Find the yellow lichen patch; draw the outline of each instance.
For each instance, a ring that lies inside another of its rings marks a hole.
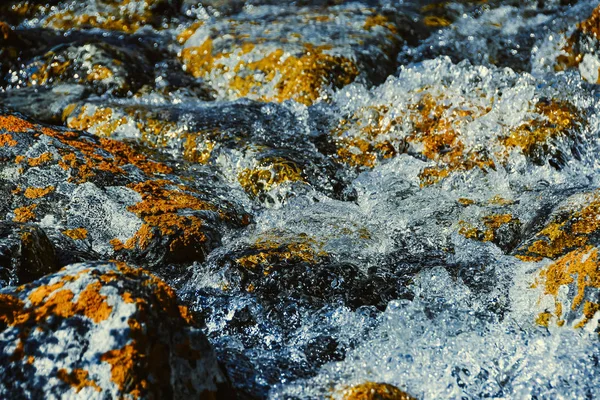
[[[373,15],[367,17],[363,29],[370,30],[378,26],[383,27],[391,32],[391,33],[396,34],[397,30],[396,26],[384,15]]]
[[[530,156],[534,155],[534,152],[542,146],[547,144],[549,139],[564,137],[574,128],[580,123],[582,119],[578,110],[571,103],[556,101],[541,101],[536,104],[535,111],[540,117],[524,123],[511,132],[509,136],[501,139],[502,144],[509,148],[519,148],[525,155]]]
[[[258,166],[252,169],[245,169],[238,174],[238,181],[247,193],[257,197],[261,193],[267,192],[273,188],[285,182],[304,181],[301,168],[292,161],[281,158],[268,158],[260,162]]]
[[[29,158],[27,162],[28,162],[29,166],[34,167],[39,166],[52,161],[53,157],[52,153],[48,152],[46,152],[35,158]]]
[[[35,129],[35,125],[23,119],[16,117],[12,115],[2,115],[0,118],[0,129],[2,129],[12,133],[24,133]],[[0,134],[0,145],[5,146],[15,146],[17,143],[10,134]]]
[[[556,71],[561,71],[570,68],[577,67],[582,61],[584,55],[576,51],[576,44],[578,38],[581,34],[594,37],[597,41],[600,37],[600,5],[592,13],[589,18],[583,21],[577,25],[577,28],[573,34],[568,38],[567,43],[563,49],[563,53],[557,57],[555,68]]]
[[[34,211],[35,210],[37,206],[36,204],[32,204],[32,205],[21,207],[14,210],[15,218],[14,216],[13,221],[18,222],[25,223],[30,221],[36,218]]]
[[[96,64],[92,68],[91,72],[86,77],[87,81],[91,82],[112,78],[113,74],[112,70],[111,70],[105,66]]]
[[[365,383],[348,388],[339,391],[340,398],[343,400],[417,400],[405,392],[394,386],[386,383],[365,382]]]
[[[83,228],[76,228],[74,229],[70,229],[62,231],[63,234],[75,240],[83,240],[87,238],[88,234],[88,233],[87,229]]]
[[[148,11],[129,14],[115,14],[115,9],[111,12],[98,12],[92,15],[84,14],[75,15],[72,10],[66,10],[52,15],[43,22],[43,26],[62,30],[66,30],[76,28],[99,28],[107,30],[118,31],[126,33],[134,33],[151,20],[152,16]]]
[[[207,164],[209,160],[216,145],[215,142],[207,139],[202,141],[199,144],[199,139],[198,134],[186,134],[183,149],[183,158],[191,162],[203,164]]]
[[[337,156],[343,162],[353,166],[373,167],[379,158],[387,159],[393,157],[399,152],[398,145],[394,145],[389,138],[390,133],[398,122],[398,119],[391,119],[387,117],[390,107],[386,106],[378,106],[361,108],[348,119],[342,119],[338,125],[331,133],[335,140],[337,149]],[[349,130],[354,127],[359,129],[358,135],[350,135]]]
[[[117,119],[113,119],[113,110],[110,108],[103,108],[99,107],[94,110],[92,114],[89,114],[86,106],[82,106],[78,116],[69,116],[66,121],[68,128],[80,130],[89,130],[93,128],[95,133],[100,136],[111,136],[118,127],[127,123],[127,117],[122,117]]]
[[[71,61],[68,60],[63,62],[53,61],[49,63],[39,64],[36,72],[31,75],[31,79],[27,82],[28,86],[40,85],[44,85],[52,79],[57,78],[64,74],[67,69],[71,64]],[[50,52],[51,53],[46,54],[46,57],[52,57],[54,53]]]
[[[475,202],[474,200],[466,198],[460,198],[456,201],[458,201],[458,203],[464,206],[468,206],[474,204]]]
[[[179,44],[183,44],[195,33],[197,29],[204,25],[204,21],[196,21],[177,36],[177,40]]]
[[[30,187],[25,189],[24,195],[26,198],[33,199],[37,199],[43,197],[47,195],[55,190],[55,186],[49,186],[45,188],[38,188]]]
[[[12,134],[0,134],[0,147],[13,147],[17,145],[19,143],[15,140],[14,140]],[[0,124],[0,128],[2,127]]]
[[[556,216],[539,232],[536,235],[537,240],[526,248],[520,248],[519,254],[527,260],[540,261],[543,257],[554,259],[561,256],[574,249],[585,246],[588,242],[588,236],[596,232],[600,229],[600,193],[594,192],[586,195],[585,200],[586,205],[577,211]]]
[[[179,187],[167,188],[174,184],[171,181],[157,180],[130,185],[131,188],[141,194],[142,198],[140,203],[128,207],[128,210],[139,216],[145,222],[135,235],[124,243],[115,238],[111,242],[115,250],[139,248],[143,250],[148,246],[156,233],[166,236],[177,235],[171,242],[169,248],[172,253],[190,245],[206,242],[206,237],[202,228],[204,223],[201,218],[194,216],[187,216],[179,215],[178,211],[193,210],[205,210],[218,211],[214,206],[201,200],[192,194]]]
[[[437,16],[426,16],[423,20],[423,21],[426,26],[433,27],[445,27],[450,26],[452,22],[446,18],[445,17]]]
[[[541,326],[546,327],[548,327],[550,322],[552,318],[552,314],[548,312],[541,312],[536,318],[536,323]]]
[[[237,264],[247,269],[259,272],[262,271],[264,275],[268,275],[275,266],[285,264],[303,262],[314,264],[318,263],[320,259],[329,255],[324,250],[320,249],[323,245],[305,234],[301,234],[296,237],[292,237],[269,235],[258,240],[253,244],[249,250],[250,254],[242,256],[236,260]]]
[[[240,97],[252,95],[258,96],[262,101],[276,101],[280,102],[292,99],[307,105],[312,104],[320,95],[323,88],[328,85],[336,87],[341,87],[353,82],[359,73],[357,66],[349,58],[327,54],[328,46],[320,46],[316,47],[310,44],[305,44],[304,49],[299,55],[286,55],[283,50],[276,50],[258,60],[250,62],[241,61],[234,67],[235,77],[229,82],[230,89]],[[238,48],[232,49],[230,53],[213,55],[213,41],[209,38],[200,46],[187,48],[182,51],[181,57],[188,71],[196,77],[209,78],[212,71],[227,68],[220,60],[249,53],[253,50],[255,44],[247,43]],[[265,96],[259,93],[260,86],[276,81],[274,87],[274,95]]]
[[[512,216],[511,214],[492,214],[482,218],[483,225],[486,227],[484,229],[480,229],[463,220],[458,223],[460,227],[458,233],[467,238],[487,242],[496,240],[496,232],[503,226],[509,224],[514,224],[521,225],[520,221]]]
[[[87,379],[89,374],[87,371],[80,369],[74,369],[69,374],[65,368],[58,370],[57,375],[58,379],[70,385],[78,394],[84,387],[90,387],[94,388],[97,392],[101,392],[101,388],[92,380]]]
[[[600,263],[598,257],[598,249],[592,246],[586,246],[572,251],[551,264],[540,272],[538,285],[543,286],[543,294],[553,296],[557,305],[556,314],[560,321],[562,314],[562,305],[558,309],[559,302],[558,297],[560,288],[576,282],[577,293],[571,295],[571,309],[576,310],[581,306],[584,301],[587,288],[591,288],[600,289]],[[584,321],[589,321],[593,316],[597,310],[591,303],[586,306],[584,304]],[[579,327],[584,326],[579,323]]]

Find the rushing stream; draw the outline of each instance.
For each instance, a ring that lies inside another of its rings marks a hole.
[[[3,233],[0,249],[11,248],[18,222],[32,225],[51,247],[54,269],[26,278],[10,259],[42,256],[2,254],[0,281],[5,293],[68,264],[115,260],[146,269],[165,280],[194,317],[210,342],[231,390],[239,399],[408,399],[400,390],[418,399],[600,399],[600,254],[600,72],[600,8],[598,0],[455,1],[411,0],[318,1],[141,0],[37,1],[5,1],[0,7],[0,127]],[[70,398],[162,397],[124,383],[113,392],[83,384],[84,378],[71,378]],[[351,389],[367,382],[391,384],[386,395]],[[9,122],[9,116],[52,125],[52,130]],[[0,357],[0,376],[6,380],[15,360]],[[9,317],[0,302],[0,322],[12,327],[19,318]],[[58,357],[37,368],[36,374],[51,374]],[[0,385],[2,396],[18,398],[13,389]],[[175,379],[169,396],[184,398]],[[110,372],[89,368],[90,379]],[[22,136],[27,130],[39,132],[26,141]],[[68,136],[87,131],[91,139]],[[22,372],[23,383],[34,379]]]

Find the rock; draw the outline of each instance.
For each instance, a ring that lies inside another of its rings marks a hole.
[[[569,159],[579,158],[580,133],[585,125],[585,111],[560,98],[547,98],[541,93],[530,99],[524,98],[519,118],[513,118],[504,128],[485,138],[470,139],[480,124],[489,119],[503,119],[504,102],[495,102],[495,90],[483,83],[467,89],[470,84],[463,81],[457,85],[441,83],[460,69],[470,70],[475,67],[449,65],[449,70],[442,66],[447,60],[424,63],[424,74],[413,74],[407,70],[401,72],[397,80],[391,79],[351,106],[345,99],[352,93],[352,89],[338,93],[339,105],[328,113],[340,115],[337,124],[330,126],[327,140],[321,144],[322,151],[338,161],[361,170],[369,169],[403,153],[428,163],[418,174],[422,186],[434,185],[455,174],[479,171],[486,173],[509,163],[512,154],[520,153],[531,163],[537,165],[549,164],[560,170]],[[512,72],[490,69],[488,73],[502,75],[510,81],[502,90],[510,92],[513,85],[515,89],[525,82],[512,81]],[[407,80],[414,89],[406,89]],[[457,93],[449,95],[449,91],[457,89]],[[470,97],[471,93],[487,93]],[[435,75],[435,79],[428,79],[428,74]]]
[[[336,88],[349,84],[356,79],[373,84],[381,83],[395,67],[395,58],[403,41],[399,33],[401,24],[392,17],[356,6],[339,6],[328,8],[312,8],[268,7],[251,7],[229,20],[199,22],[182,33],[179,38],[183,45],[181,56],[187,71],[195,77],[205,79],[217,91],[219,98],[232,99],[243,97],[265,101],[277,101],[294,100],[307,105],[314,103],[328,86]]]
[[[33,22],[34,24],[61,30],[78,29],[91,29],[98,28],[110,31],[117,31],[125,33],[133,33],[142,28],[148,26],[158,29],[179,11],[181,0],[121,0],[113,1],[95,0],[83,3],[75,3],[68,1],[59,0],[41,1],[37,0],[29,1],[17,1],[9,0],[3,6],[5,15],[10,18],[12,23],[18,23],[24,20]]]
[[[60,44],[52,48],[42,55],[34,57],[26,62],[18,71],[12,71],[7,79],[11,87],[34,86],[46,86],[60,84],[74,84],[85,85],[98,94],[107,92],[122,96],[134,93],[145,83],[149,82],[148,78],[151,74],[152,68],[143,52],[132,52],[125,48],[112,45],[106,42],[83,37],[78,41],[73,41]],[[84,44],[82,39],[87,39]]]
[[[343,400],[414,400],[416,399],[393,385],[383,383],[368,382],[339,391],[335,397]]]
[[[591,331],[599,330],[600,308],[600,260],[598,256],[598,248],[591,245],[586,245],[574,250],[539,270],[533,288],[539,292],[538,309],[543,310],[538,315],[536,321],[539,325],[547,327],[551,325],[564,326],[575,328],[585,328]]]
[[[223,226],[239,227],[249,223],[249,216],[238,206],[221,198],[219,179],[208,170],[195,172],[197,181],[184,182],[180,177],[172,174],[174,168],[151,160],[127,144],[110,139],[97,138],[84,133],[32,123],[21,116],[4,111],[0,116],[1,141],[0,154],[0,186],[11,192],[1,210],[6,219],[21,223],[34,222],[44,226],[49,235],[60,234],[83,253],[94,253],[103,258],[120,258],[139,261],[144,265],[155,265],[203,260],[207,252],[219,244]]]
[[[162,281],[145,271],[117,263],[88,263],[68,266],[59,272],[17,289],[0,290],[0,359],[0,394],[5,398],[25,397],[122,398],[225,398],[226,378],[220,370],[211,346],[196,324],[187,308],[178,304],[174,291]]]
[[[62,85],[58,85],[39,87],[35,86],[22,88],[0,92],[0,100],[4,106],[19,112],[30,116],[41,122],[57,124],[61,122],[63,111],[70,104],[81,101],[89,96],[90,92],[85,86],[81,85],[66,84]]]
[[[20,285],[31,282],[43,276],[57,271],[59,267],[54,246],[42,229],[34,225],[9,222],[0,222],[0,287]]]
[[[205,103],[189,103],[183,107],[164,104],[157,106],[149,106],[140,102],[118,103],[108,103],[100,101],[88,101],[66,109],[63,118],[69,128],[87,130],[99,136],[121,139],[133,139],[147,147],[156,149],[173,157],[196,164],[207,165],[217,168],[232,182],[244,190],[250,197],[266,204],[279,204],[295,191],[302,192],[310,187],[334,197],[350,197],[343,190],[345,185],[344,178],[337,166],[317,151],[307,138],[310,126],[299,119],[295,113],[281,105],[240,100],[235,102]]]
[[[590,245],[600,245],[598,234],[600,227],[599,219],[600,211],[600,192],[595,191],[584,193],[578,193],[567,198],[553,210],[533,237],[517,249],[517,257],[525,261],[539,261],[545,258],[556,260],[574,250]]]
[[[556,60],[555,70],[559,71],[571,68],[578,68],[582,78],[591,83],[600,83],[600,57],[598,54],[600,51],[600,43],[599,39],[600,31],[600,5],[592,13],[588,18],[577,25],[574,31],[568,39],[562,53]]]

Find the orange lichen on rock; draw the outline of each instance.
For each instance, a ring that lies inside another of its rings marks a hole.
[[[502,144],[509,148],[518,148],[527,156],[535,156],[535,152],[541,150],[548,145],[549,140],[567,136],[582,120],[580,113],[573,105],[565,101],[552,101],[539,101],[535,106],[535,112],[541,116],[526,122],[519,126],[511,132],[509,136],[501,139]]]
[[[27,162],[28,162],[29,166],[34,167],[50,162],[53,160],[53,156],[51,152],[46,152],[35,158],[29,158]]]
[[[21,222],[23,223],[28,222],[36,218],[34,211],[36,209],[37,205],[38,204],[32,204],[32,205],[21,207],[14,210],[15,218],[14,216],[13,221],[17,222]]]
[[[0,115],[0,129],[13,133],[23,133],[28,132],[35,129],[35,125],[21,118],[11,115]],[[11,135],[9,139],[4,136],[0,136],[2,141],[9,140],[13,140]],[[10,145],[12,146],[16,145],[16,143]]]
[[[25,189],[24,196],[29,199],[37,199],[43,197],[47,195],[55,190],[55,186],[49,186],[45,188],[38,188],[30,187]]]
[[[268,275],[276,265],[301,262],[306,262],[312,264],[318,263],[320,259],[329,255],[325,251],[320,249],[322,244],[304,234],[294,237],[289,238],[283,237],[278,237],[273,234],[259,239],[249,249],[250,254],[242,256],[236,260],[237,264],[247,269],[255,271],[262,271],[264,275]]]
[[[407,393],[392,385],[384,383],[366,382],[365,383],[344,389],[338,392],[342,400],[417,400]]]
[[[88,234],[88,233],[87,229],[83,228],[76,228],[74,229],[70,229],[62,231],[63,234],[75,240],[83,240],[87,238]]]
[[[86,106],[82,106],[79,115],[74,116],[70,113],[64,113],[62,118],[66,120],[68,128],[85,131],[93,128],[96,134],[100,136],[111,136],[118,127],[127,123],[127,118],[123,117],[116,119],[113,118],[113,110],[108,107],[103,108],[99,107],[94,110],[93,113],[89,114]]]
[[[12,134],[0,134],[0,147],[13,147],[17,145],[19,143],[15,140],[14,140]]]
[[[389,19],[389,18],[383,15],[378,14],[376,15],[368,16],[363,27],[366,30],[370,30],[380,26],[388,30],[395,35],[398,31],[397,28]]]
[[[95,64],[92,68],[91,72],[87,75],[86,80],[91,82],[108,79],[112,77],[114,75],[112,70],[105,66],[97,64]]]
[[[97,392],[101,392],[101,388],[92,380],[88,379],[89,372],[81,369],[74,369],[69,374],[65,368],[58,370],[57,375],[58,379],[68,384],[75,389],[76,393],[79,393],[82,389],[86,387],[90,387],[94,388]]]
[[[574,33],[568,38],[567,43],[563,49],[563,53],[557,57],[555,68],[556,71],[561,71],[570,68],[577,67],[582,62],[584,54],[582,54],[576,50],[576,43],[580,35],[593,36],[595,40],[600,39],[600,6],[598,6],[592,13],[589,18],[578,24]]]
[[[371,107],[361,108],[348,119],[342,119],[337,126],[331,133],[335,140],[337,149],[337,156],[343,162],[353,166],[373,167],[378,158],[390,158],[395,156],[399,151],[403,143],[394,145],[389,138],[389,134],[398,122],[398,119],[391,119],[386,116],[391,107],[385,106]],[[359,129],[358,135],[349,135],[348,132],[353,126]]]
[[[554,259],[563,255],[574,249],[582,247],[588,244],[590,235],[600,230],[600,192],[588,193],[585,197],[585,205],[579,211],[563,213],[554,217],[541,231],[536,234],[536,238],[540,238],[530,245],[520,249],[518,257],[526,261],[538,261],[545,257],[547,258]]]
[[[568,286],[575,282],[577,292],[570,296],[571,300],[571,309],[575,311],[584,303],[586,292],[589,288],[600,289],[600,261],[598,257],[598,249],[592,246],[586,246],[572,251],[551,264],[540,272],[538,281],[535,286],[542,285],[544,294],[554,296],[556,305],[556,314],[560,323],[562,315],[562,306],[559,301],[558,297],[560,288],[564,286]],[[590,320],[598,309],[594,304],[586,301],[583,308],[584,320],[586,322]],[[580,323],[575,327],[582,327],[586,323]]]
[[[285,182],[289,182],[304,181],[301,168],[292,161],[282,158],[273,157],[261,161],[258,166],[252,169],[247,168],[241,171],[238,175],[238,181],[247,193],[257,197],[261,193],[267,192],[273,188]]]
[[[516,218],[515,218],[510,214],[491,214],[482,218],[483,225],[486,227],[483,230],[478,228],[467,222],[463,221],[458,222],[460,227],[458,233],[467,238],[485,242],[494,241],[496,238],[497,231],[503,226],[509,224],[515,224],[519,225],[522,223]]]
[[[276,101],[280,102],[292,99],[307,105],[314,103],[320,95],[323,88],[328,85],[336,87],[341,87],[353,82],[359,73],[357,66],[348,58],[341,56],[335,56],[325,53],[329,46],[314,46],[310,44],[305,44],[302,53],[295,55],[284,56],[284,51],[280,49],[274,51],[258,60],[250,62],[241,61],[234,67],[235,77],[229,82],[230,89],[240,97],[245,97],[251,94],[258,95],[257,89],[266,84],[276,80],[273,96],[259,96],[261,101]],[[251,43],[246,43],[228,53],[213,54],[213,42],[210,38],[198,47],[191,47],[183,49],[181,57],[189,72],[196,77],[209,78],[213,70],[228,69],[218,60],[246,54],[252,51],[255,46]]]
[[[61,11],[53,14],[43,22],[43,26],[56,29],[65,30],[76,28],[82,29],[97,28],[114,31],[118,31],[129,34],[134,33],[142,27],[148,24],[153,19],[150,10],[146,10],[133,13],[122,13],[118,8],[111,11],[97,12],[93,14],[76,14],[70,10]]]
[[[202,210],[219,211],[216,207],[196,197],[184,188],[174,185],[171,181],[163,180],[154,180],[131,185],[129,187],[142,195],[142,201],[127,208],[138,216],[145,222],[135,235],[124,243],[117,239],[113,239],[111,243],[116,250],[137,248],[146,249],[156,234],[167,236],[177,235],[171,242],[169,249],[173,252],[179,249],[198,243],[204,243],[206,238],[203,228],[203,220],[196,216],[189,216],[179,215],[178,211],[195,211]]]

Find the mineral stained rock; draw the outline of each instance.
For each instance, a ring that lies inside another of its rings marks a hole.
[[[218,366],[210,344],[195,323],[187,308],[179,305],[174,291],[165,283],[148,272],[117,263],[86,263],[72,265],[27,285],[0,291],[0,394],[6,398],[30,398],[34,397],[95,399],[108,398],[213,398],[222,397],[226,379]]]

